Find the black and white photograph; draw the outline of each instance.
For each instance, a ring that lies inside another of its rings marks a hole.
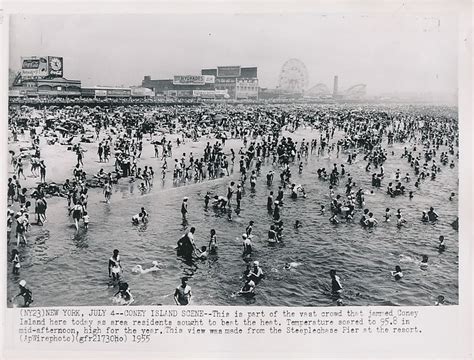
[[[7,307],[130,306],[274,306],[297,307],[383,306],[447,306],[459,304],[459,235],[458,18],[452,14],[440,15],[333,12],[199,13],[189,14],[12,14],[9,19],[7,221]]]

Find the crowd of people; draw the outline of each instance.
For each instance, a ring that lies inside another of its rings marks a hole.
[[[320,213],[334,226],[357,221],[363,228],[372,228],[391,221],[393,211],[388,206],[384,214],[375,214],[366,204],[367,191],[386,186],[386,198],[405,197],[412,199],[416,190],[435,180],[441,171],[452,171],[455,177],[459,142],[457,117],[447,108],[420,107],[403,110],[375,106],[305,105],[202,105],[191,107],[176,105],[169,106],[104,104],[93,106],[46,106],[40,110],[26,106],[10,106],[8,135],[11,149],[20,136],[29,137],[30,146],[10,151],[11,157],[8,197],[7,223],[9,248],[14,275],[19,276],[21,269],[22,246],[27,245],[27,234],[31,226],[30,207],[34,201],[35,225],[47,226],[47,197],[55,196],[65,197],[65,204],[77,231],[82,227],[87,231],[90,219],[87,193],[97,187],[102,188],[105,204],[113,203],[113,187],[122,182],[137,183],[141,193],[152,191],[157,168],[162,182],[171,177],[174,184],[202,182],[227,177],[232,177],[221,193],[207,192],[203,198],[203,208],[224,213],[228,220],[241,211],[249,192],[254,192],[258,181],[264,182],[269,190],[265,207],[269,216],[267,240],[269,246],[284,242],[284,224],[290,224],[296,229],[302,226],[301,219],[285,217],[284,207],[288,199],[306,199],[315,195],[306,193],[305,185],[295,180],[294,172],[305,172],[305,162],[328,154],[337,155],[337,162],[330,168],[319,168],[315,180],[327,184],[328,197],[317,198]],[[203,261],[219,252],[217,234],[226,229],[211,229],[209,242],[200,247],[196,245],[194,235],[200,224],[188,225],[189,197],[184,197],[181,206],[182,222],[189,229],[177,241],[177,256],[188,262]],[[258,293],[257,286],[265,277],[264,271],[255,257],[252,230],[255,221],[250,221],[242,236],[242,260],[246,267],[241,278],[243,286],[234,294],[252,298]],[[48,158],[43,158],[41,148],[59,142],[76,154],[77,161],[68,178],[61,179],[47,171]],[[113,286],[119,287],[116,296],[120,304],[130,304],[134,301],[129,284],[123,281],[119,250],[115,249],[108,263],[108,273]],[[404,145],[403,155],[412,170],[403,175],[398,169],[394,179],[387,177],[383,166],[393,155],[389,147],[395,143]],[[337,305],[343,305],[343,285],[336,269],[328,269],[331,296]],[[173,296],[177,305],[189,305],[192,296],[188,277],[183,277]],[[91,173],[83,143],[98,143],[97,160],[103,167],[95,174]],[[351,167],[364,167],[373,189],[367,190],[359,186],[361,179],[351,175]],[[202,153],[179,152],[180,145],[189,141],[203,141],[205,145]],[[145,146],[152,147],[157,166],[140,165]],[[419,222],[436,222],[440,217],[432,206],[420,215]],[[133,226],[149,221],[148,213],[144,207],[130,219]],[[29,189],[21,183],[26,181],[24,163],[29,160],[31,165],[29,176],[40,179]],[[20,280],[20,293],[27,307],[32,301],[31,290],[27,289],[25,280]],[[407,224],[402,209],[397,209],[394,215],[398,228]],[[299,141],[291,135],[303,127],[309,129],[307,137]],[[399,264],[391,274],[397,282],[404,278]],[[140,274],[160,270],[159,263],[154,263],[151,269],[136,268]],[[225,144],[228,139],[237,139],[241,146],[234,149]],[[444,236],[440,234],[439,252],[443,252],[447,247]],[[423,254],[419,267],[426,268],[429,256]],[[300,263],[288,262],[284,269],[296,268]],[[457,229],[458,221],[454,213],[452,227]],[[81,140],[73,145],[70,137],[76,137]],[[456,194],[450,191],[450,202]]]

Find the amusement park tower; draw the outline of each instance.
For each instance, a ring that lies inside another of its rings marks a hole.
[[[338,76],[336,75],[334,76],[333,91],[333,97],[336,97],[338,94]]]

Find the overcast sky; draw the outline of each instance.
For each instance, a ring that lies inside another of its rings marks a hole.
[[[339,75],[339,89],[344,89],[358,83],[365,83],[369,94],[385,92],[432,92],[436,93],[455,92],[457,87],[457,34],[456,21],[449,17],[429,18],[425,17],[310,15],[195,15],[148,15],[12,16],[10,20],[10,67],[16,70],[20,68],[20,57],[34,55],[64,56],[64,77],[71,79],[81,79],[84,86],[105,85],[140,85],[144,75],[150,75],[155,79],[170,78],[177,74],[200,74],[200,69],[225,65],[257,66],[261,87],[276,87],[283,62],[291,58],[299,58],[307,66],[310,87],[321,82],[332,88],[333,75]]]

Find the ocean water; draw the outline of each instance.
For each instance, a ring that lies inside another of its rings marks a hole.
[[[329,183],[318,179],[316,171],[320,166],[330,170],[334,163],[344,164],[358,186],[370,192],[371,172],[366,172],[362,154],[353,165],[346,164],[347,154],[318,156],[314,154],[303,160],[305,165],[303,173],[299,175],[296,163],[292,167],[292,182],[303,185],[308,197],[291,200],[286,192],[281,215],[285,226],[282,244],[268,245],[266,235],[272,220],[266,209],[267,194],[272,190],[276,196],[279,183],[278,168],[272,187],[266,185],[265,174],[272,166],[270,161],[264,164],[254,192],[246,181],[241,213],[233,212],[231,222],[225,213],[204,208],[204,196],[207,191],[225,196],[228,183],[239,178],[237,162],[230,177],[173,187],[170,173],[163,185],[157,170],[153,188],[148,194],[142,194],[124,178],[114,190],[111,204],[104,204],[101,189],[90,189],[88,206],[91,222],[87,231],[82,228],[76,233],[72,220],[67,215],[67,200],[62,198],[48,198],[48,222],[42,227],[34,225],[28,235],[28,246],[20,248],[22,266],[20,275],[13,275],[9,263],[7,275],[8,298],[16,294],[18,281],[24,278],[33,293],[35,306],[112,305],[112,297],[118,289],[110,286],[107,265],[114,248],[119,249],[124,270],[121,278],[128,283],[135,300],[134,305],[174,305],[173,294],[183,275],[190,276],[194,305],[313,306],[332,306],[330,269],[336,269],[344,288],[342,299],[346,305],[432,305],[438,295],[444,295],[448,304],[458,304],[458,233],[449,225],[458,216],[457,199],[448,202],[450,192],[458,193],[457,159],[455,169],[443,166],[435,181],[425,180],[410,201],[407,196],[391,198],[384,192],[390,179],[394,179],[396,168],[403,174],[409,172],[414,180],[413,170],[401,155],[404,143],[389,147],[389,157],[384,166],[386,175],[381,188],[365,196],[365,204],[379,221],[379,226],[366,230],[358,224],[362,209],[357,208],[354,223],[331,224],[328,220],[330,216]],[[246,267],[242,254],[241,236],[250,220],[255,220],[252,260],[258,260],[266,277],[257,287],[253,299],[234,295],[242,286],[241,276]],[[208,245],[210,229],[216,229],[219,247],[217,256],[190,264],[177,257],[175,247],[177,241],[189,226],[196,227],[195,239],[197,246]],[[383,218],[386,206],[391,208],[393,215],[399,207],[407,221],[406,227],[397,228],[394,214],[390,223],[384,223]],[[163,269],[154,273],[135,275],[130,271],[137,263],[147,269],[155,259]],[[421,213],[432,205],[439,215],[439,220],[435,224],[421,223]],[[143,207],[149,212],[150,222],[137,226],[131,225],[131,217]],[[183,196],[189,196],[188,226],[183,225],[180,210]],[[317,132],[302,129],[291,135],[296,139],[320,137]],[[397,264],[401,266],[405,277],[399,281],[393,280],[390,274]],[[437,248],[439,235],[445,235],[447,250],[440,254]],[[429,266],[425,271],[419,267],[422,254],[429,255]],[[344,195],[347,175],[335,189],[336,194]],[[284,270],[286,262],[302,263],[296,269]],[[296,231],[292,226],[297,218],[304,225]],[[413,180],[406,185],[408,191],[415,189]],[[319,210],[323,203],[326,207],[326,214],[322,215]],[[438,154],[448,149],[441,147]]]

